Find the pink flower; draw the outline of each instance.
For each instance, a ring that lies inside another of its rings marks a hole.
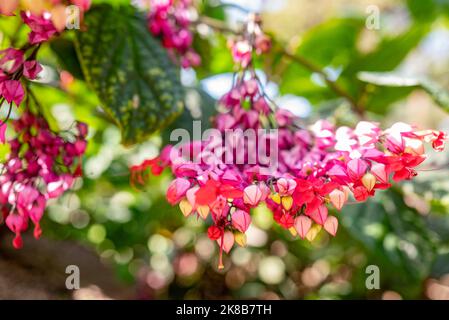
[[[198,66],[201,62],[201,57],[192,49],[193,35],[190,29],[191,19],[189,11],[193,10],[191,1],[178,1],[174,2],[171,0],[150,0],[150,6],[151,10],[148,16],[148,29],[153,35],[161,38],[162,45],[168,49],[168,54],[175,59],[175,55],[179,55],[180,59],[180,63],[183,68],[193,67]]]
[[[188,180],[181,178],[176,178],[169,186],[167,192],[167,199],[169,203],[173,205],[177,203],[185,196],[187,191],[190,187],[190,183]]]
[[[24,76],[31,80],[32,80],[36,79],[38,75],[42,70],[43,69],[41,65],[35,60],[31,60],[33,61],[25,61],[24,64],[24,68],[23,72]]]
[[[4,50],[0,51],[0,67],[2,70],[11,74],[15,72],[20,68],[23,63],[24,59],[24,55],[23,51],[17,49],[11,48],[9,48]]]
[[[28,226],[26,218],[20,215],[16,214],[9,214],[6,219],[6,224],[10,230],[16,234],[16,235],[13,242],[13,246],[17,249],[21,248],[23,245],[22,239],[21,237],[21,233],[26,230]]]
[[[53,24],[50,15],[46,16],[45,14],[41,16],[34,15],[29,11],[21,12],[21,16],[24,23],[30,27],[31,31],[29,35],[29,40],[30,44],[36,44],[47,41],[54,35],[57,33],[57,30]]]
[[[243,68],[247,67],[251,61],[252,55],[251,57],[252,49],[250,45],[247,41],[238,41],[236,42],[231,44],[232,49],[232,55],[235,62],[240,64]]]
[[[277,181],[278,193],[282,196],[292,195],[293,191],[295,190],[296,186],[297,185],[295,180],[286,178],[282,178]]]
[[[320,205],[317,209],[310,213],[309,216],[311,218],[317,223],[321,225],[324,225],[328,215],[328,210],[326,206],[322,205]]]
[[[328,206],[332,205],[343,213],[350,192],[358,203],[374,196],[376,191],[391,187],[391,180],[397,181],[413,178],[417,173],[415,168],[426,159],[424,143],[431,143],[436,150],[442,149],[446,134],[433,130],[417,131],[411,126],[399,123],[384,131],[375,123],[362,121],[355,128],[345,127],[337,128],[331,123],[322,119],[309,127],[301,125],[303,121],[287,110],[279,109],[271,116],[268,104],[255,77],[237,79],[230,91],[219,100],[224,113],[218,114],[214,120],[217,138],[204,141],[192,141],[176,148],[165,165],[169,167],[175,177],[167,196],[169,203],[175,203],[182,200],[181,209],[186,216],[197,210],[204,219],[210,211],[213,225],[208,228],[208,238],[217,241],[220,247],[220,257],[219,268],[223,267],[222,252],[230,250],[235,241],[240,244],[251,222],[251,209],[264,202],[278,224],[303,238],[312,239],[321,225],[330,235],[335,236],[338,229],[338,218],[329,215]],[[279,154],[274,168],[267,168],[267,164],[261,161],[255,147],[272,143]],[[244,130],[276,127],[276,139],[271,140],[271,134],[263,135],[261,140],[248,139],[247,143],[240,143]],[[234,41],[232,49],[236,60],[244,65],[246,51],[242,49]],[[148,163],[155,163],[153,159],[145,161],[141,166],[146,169]],[[161,33],[166,24],[160,22],[158,26]],[[229,162],[227,151],[233,156]],[[190,156],[185,156],[185,151],[191,151]]]
[[[13,80],[6,80],[0,84],[0,95],[2,95],[8,103],[12,103],[13,102],[18,106],[20,105],[25,95],[24,90],[20,82],[21,81]]]
[[[384,164],[379,163],[375,163],[373,164],[372,165],[370,171],[380,182],[384,183],[388,183],[388,173],[386,172],[386,168]]]
[[[8,227],[16,234],[13,244],[15,248],[20,248],[22,244],[21,233],[27,229],[29,219],[34,223],[34,237],[39,238],[41,234],[40,221],[44,213],[47,199],[57,197],[72,186],[74,179],[81,164],[73,159],[74,155],[69,154],[65,147],[66,143],[63,138],[50,130],[48,124],[44,118],[37,116],[26,110],[19,119],[11,121],[12,126],[17,136],[9,141],[11,151],[5,163],[0,179],[1,186],[0,191],[0,208],[4,213]],[[55,167],[56,159],[61,159],[69,163],[62,169],[63,165],[59,163]],[[81,137],[76,136],[79,142]],[[83,155],[78,153],[77,157]]]

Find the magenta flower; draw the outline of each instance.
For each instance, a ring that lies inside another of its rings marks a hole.
[[[0,51],[0,67],[3,71],[11,74],[15,72],[22,66],[24,59],[24,55],[23,51],[17,49],[11,48],[10,48]]]
[[[51,16],[44,13],[41,17],[33,14],[29,11],[25,12],[21,12],[21,16],[23,21],[31,30],[28,37],[30,44],[36,44],[44,42],[49,40],[53,36],[57,33],[57,30],[53,24],[51,20]]]

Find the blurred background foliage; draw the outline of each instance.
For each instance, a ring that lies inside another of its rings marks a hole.
[[[224,35],[198,23],[195,47],[204,60],[200,68],[179,71],[185,94],[186,111],[168,128],[154,134],[144,142],[129,148],[121,146],[121,132],[111,121],[95,94],[85,83],[75,48],[73,32],[53,41],[40,52],[39,58],[45,66],[45,82],[32,84],[53,128],[68,128],[76,118],[90,125],[88,152],[84,162],[85,178],[60,199],[51,203],[43,222],[44,237],[55,240],[68,239],[93,248],[104,262],[113,266],[119,279],[134,289],[136,299],[164,298],[193,299],[199,298],[326,299],[358,298],[382,299],[413,298],[449,299],[449,196],[448,153],[432,154],[413,182],[402,183],[364,203],[348,205],[338,216],[342,224],[336,238],[323,233],[311,243],[294,239],[288,232],[275,225],[268,209],[261,207],[254,211],[253,225],[248,232],[248,247],[235,249],[225,259],[225,270],[217,271],[217,246],[205,236],[206,225],[192,217],[185,220],[177,207],[172,207],[165,201],[165,191],[171,177],[167,174],[152,178],[141,191],[130,188],[128,167],[156,154],[161,146],[168,142],[171,129],[182,127],[189,129],[194,119],[202,119],[203,130],[215,112],[215,102],[231,85],[233,66]],[[221,21],[225,25],[233,27],[244,21],[247,10],[261,11],[266,30],[274,37],[273,51],[256,64],[270,96],[281,105],[308,121],[326,118],[337,124],[353,124],[361,117],[381,122],[386,126],[398,120],[449,132],[449,97],[449,0],[405,1],[369,0],[197,0],[200,15]],[[0,19],[1,49],[26,37],[26,30],[18,28],[16,19]],[[365,285],[367,265],[377,265],[380,270],[380,290],[368,290]],[[379,12],[379,28],[367,28],[367,19]],[[344,96],[329,87],[329,82],[336,85],[348,95]],[[0,149],[3,157],[8,150]]]

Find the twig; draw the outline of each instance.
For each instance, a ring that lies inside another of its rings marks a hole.
[[[219,20],[205,16],[201,16],[193,23],[196,25],[204,24],[217,31],[227,33],[238,35],[242,33],[242,30],[235,28],[230,27],[223,22]]]

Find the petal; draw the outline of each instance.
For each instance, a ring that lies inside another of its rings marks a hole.
[[[184,199],[180,201],[179,206],[181,211],[185,217],[189,216],[192,212],[193,211],[193,207],[187,199]]]
[[[388,183],[388,174],[387,174],[385,165],[380,163],[374,163],[371,167],[370,173],[371,172],[380,182],[384,183]]]
[[[323,228],[319,225],[316,224],[312,226],[306,235],[307,240],[311,242],[314,240],[321,230]]]
[[[341,210],[347,200],[347,194],[345,194],[345,192],[338,189],[334,189],[329,195],[330,201],[334,207],[338,210]]]
[[[325,205],[321,205],[309,215],[314,221],[320,225],[323,225],[325,222],[328,216],[328,210],[326,206]]]
[[[205,205],[200,205],[202,206],[198,206],[197,211],[200,216],[204,221],[207,217],[210,211],[210,210],[209,206]]]
[[[368,172],[363,176],[361,180],[362,180],[362,184],[365,186],[368,191],[371,191],[374,187],[376,183],[376,177],[372,174]]]
[[[364,160],[358,159],[352,159],[347,163],[348,171],[348,172],[350,176],[353,180],[359,180],[366,172],[368,166],[366,162]]]
[[[242,232],[246,232],[251,222],[251,218],[249,214],[245,211],[241,210],[236,210],[232,215],[232,225],[238,230]]]
[[[228,231],[224,232],[223,236],[217,240],[219,246],[223,248],[223,249],[227,254],[231,250],[234,244],[234,235],[231,231]]]
[[[252,206],[256,206],[258,205],[262,198],[262,192],[257,185],[250,185],[244,189],[244,202]]]

